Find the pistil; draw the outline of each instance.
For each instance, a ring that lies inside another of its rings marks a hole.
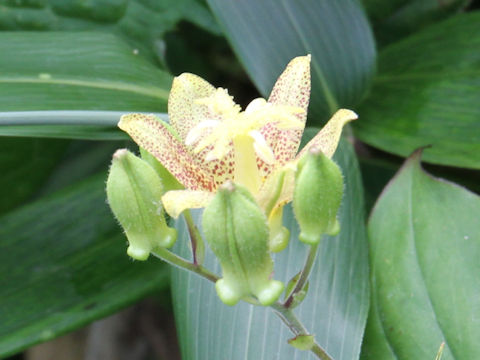
[[[261,184],[261,179],[257,165],[257,157],[254,148],[254,142],[253,138],[247,135],[239,134],[233,138],[233,145],[235,157],[234,177],[234,181],[246,187],[253,195],[257,194]]]

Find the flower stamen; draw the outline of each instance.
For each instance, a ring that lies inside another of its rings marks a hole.
[[[203,135],[206,130],[210,128],[214,128],[218,126],[221,122],[218,120],[206,120],[202,121],[191,129],[188,133],[185,139],[185,145],[190,146],[192,145],[200,139]]]
[[[207,97],[203,98],[196,99],[195,103],[207,106],[211,112],[222,115],[225,118],[230,118],[234,117],[240,113],[241,109],[239,105],[234,102],[233,97],[228,94],[228,90],[221,88],[217,88],[215,92],[211,95]]]
[[[275,156],[272,149],[267,143],[264,136],[257,130],[252,130],[247,134],[254,139],[253,145],[257,156],[267,164],[272,165],[275,161]]]

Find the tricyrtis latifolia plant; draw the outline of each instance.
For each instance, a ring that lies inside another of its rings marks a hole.
[[[296,335],[289,343],[299,348],[313,351],[320,358],[329,358],[294,315],[291,309],[301,302],[322,234],[335,235],[340,229],[337,217],[343,191],[343,181],[340,169],[331,159],[336,149],[344,124],[358,117],[350,110],[339,110],[319,133],[298,153],[298,148],[305,125],[310,94],[310,55],[293,59],[276,82],[268,100],[260,98],[253,100],[243,112],[226,90],[214,87],[196,75],[185,73],[174,79],[168,105],[170,124],[165,123],[153,115],[129,114],[122,116],[118,126],[130,135],[141,148],[141,158],[122,148],[115,153],[107,183],[108,200],[113,212],[125,231],[129,242],[128,255],[137,260],[145,260],[152,254],[165,261],[198,274],[214,282],[218,296],[226,305],[235,305],[240,299],[258,305],[271,306]],[[270,253],[282,251],[289,243],[289,230],[282,225],[283,206],[291,201],[301,232],[299,237],[310,249],[304,268],[287,287],[286,302],[277,301],[285,288],[282,282],[272,279],[273,263]],[[176,230],[167,226],[163,210],[175,219],[183,213],[191,234],[192,261],[180,257],[168,250],[176,240]],[[221,265],[221,277],[202,267],[204,237]],[[191,208],[204,208],[202,220],[203,236],[197,229],[189,212]]]

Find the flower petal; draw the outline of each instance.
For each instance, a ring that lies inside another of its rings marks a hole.
[[[223,151],[222,156],[219,160],[219,155],[215,152],[213,146],[207,148],[198,154],[198,156],[203,156],[206,161],[203,166],[212,175],[214,180],[215,188],[222,184],[228,180],[233,180],[234,174],[234,163],[235,165],[234,152],[230,150],[234,147],[230,141],[219,149]]]
[[[191,153],[187,149],[175,135],[168,125],[153,115],[139,114],[128,114],[122,116],[118,126],[130,135],[135,142],[157,158],[168,171],[181,183],[188,189],[213,191],[215,187],[214,179],[211,173],[203,167],[202,163]]]
[[[285,105],[302,108],[306,112],[300,114],[305,122],[310,95],[310,65],[311,55],[297,57],[290,61],[283,73],[279,77],[275,84],[268,100],[269,103],[280,105]]]
[[[332,117],[324,127],[319,132],[299,153],[296,158],[298,159],[310,148],[314,146],[319,148],[327,157],[331,158],[336,151],[343,127],[347,123],[358,118],[358,115],[353,111],[345,109],[339,109]]]
[[[216,88],[200,77],[196,75],[188,73],[184,73],[174,79],[169,97],[168,104],[169,121],[182,140],[184,141],[191,128],[195,126],[201,121],[209,119],[209,111],[207,106],[196,102],[197,99],[208,97],[216,92]]]
[[[269,97],[268,102],[276,105],[296,107],[305,110],[296,114],[304,127],[306,121],[311,89],[311,82],[310,69],[311,55],[293,58],[287,66],[276,82]],[[293,158],[298,149],[303,131],[303,127],[300,131],[296,130],[283,130],[291,134],[286,135],[295,145],[286,149],[288,152],[293,151],[291,158]]]
[[[303,109],[304,111],[296,112],[296,116],[300,123],[301,127],[297,129],[281,129],[277,126],[271,123],[266,125],[260,130],[269,146],[273,150],[276,160],[276,167],[282,166],[294,158],[299,146],[306,120],[310,94],[311,81],[310,80],[310,55],[294,58],[287,66],[276,82],[268,100],[268,103],[281,106],[289,106],[295,108]],[[274,168],[259,160],[258,165],[263,177],[267,177]]]
[[[165,210],[168,214],[174,218],[178,218],[179,216],[184,210],[194,208],[201,208],[206,207],[214,195],[214,193],[203,191],[181,190],[175,190],[166,192],[162,197],[163,206]]]
[[[195,75],[188,73],[184,73],[174,79],[168,105],[170,122],[184,143],[190,130],[205,120],[209,124],[224,120],[221,114],[212,112],[208,105],[202,103],[204,98],[213,96],[217,93],[217,89],[201,78]],[[208,146],[193,156],[202,163],[202,167],[208,175],[214,179],[214,188],[227,180],[233,178],[233,168],[234,164],[231,141],[225,145],[228,148],[223,152],[227,154],[223,159],[206,161],[206,157],[211,153],[214,147],[213,145]],[[213,128],[205,127],[200,127],[201,133],[199,138],[195,131],[189,139],[189,145],[185,148],[192,153],[195,143],[201,139],[207,137],[211,132]]]

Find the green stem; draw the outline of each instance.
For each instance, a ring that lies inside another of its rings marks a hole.
[[[219,277],[202,266],[191,263],[179,256],[164,248],[157,248],[156,250],[151,252],[154,256],[178,268],[193,272],[210,281],[214,283],[219,279]],[[251,296],[243,297],[242,300],[253,305],[260,305],[257,299]]]
[[[170,264],[179,268],[191,271],[214,283],[219,279],[219,277],[200,265],[192,263],[164,248],[158,248],[151,253],[156,257]],[[288,306],[277,302],[270,306],[295,336],[309,334],[303,325]],[[305,284],[314,262],[318,245],[313,245],[310,249],[306,262],[297,286],[292,293],[292,296],[301,281]],[[320,360],[333,360],[322,347],[317,343],[315,341],[310,351],[316,355]],[[259,302],[253,297],[249,296],[241,299],[253,305],[259,305]],[[300,290],[303,286],[302,284],[299,288]]]
[[[186,222],[191,242],[192,249],[193,265],[200,265],[203,263],[204,255],[204,245],[202,237],[193,219],[189,210],[184,211],[184,217]]]
[[[151,253],[158,258],[170,264],[179,268],[191,271],[215,283],[219,278],[219,277],[208,270],[202,266],[188,262],[188,261],[164,248],[158,248]]]
[[[0,112],[0,126],[21,125],[76,125],[80,126],[87,125],[92,125],[116,128],[120,117],[126,113],[123,111],[99,111],[69,110],[41,110],[39,111],[14,111]],[[167,115],[163,113],[154,114],[163,120],[168,119]]]
[[[276,303],[271,306],[280,318],[286,325],[295,336],[304,335],[308,335],[308,332],[300,321],[295,315],[292,310],[279,303]],[[326,360],[333,360],[323,348],[315,341],[310,351],[314,353],[319,359]]]
[[[304,287],[307,282],[317,254],[318,244],[314,244],[316,245],[311,245],[303,268],[299,279],[297,282],[295,287],[287,299],[284,304],[285,308],[290,308],[293,303],[295,296],[298,292],[302,291]]]

